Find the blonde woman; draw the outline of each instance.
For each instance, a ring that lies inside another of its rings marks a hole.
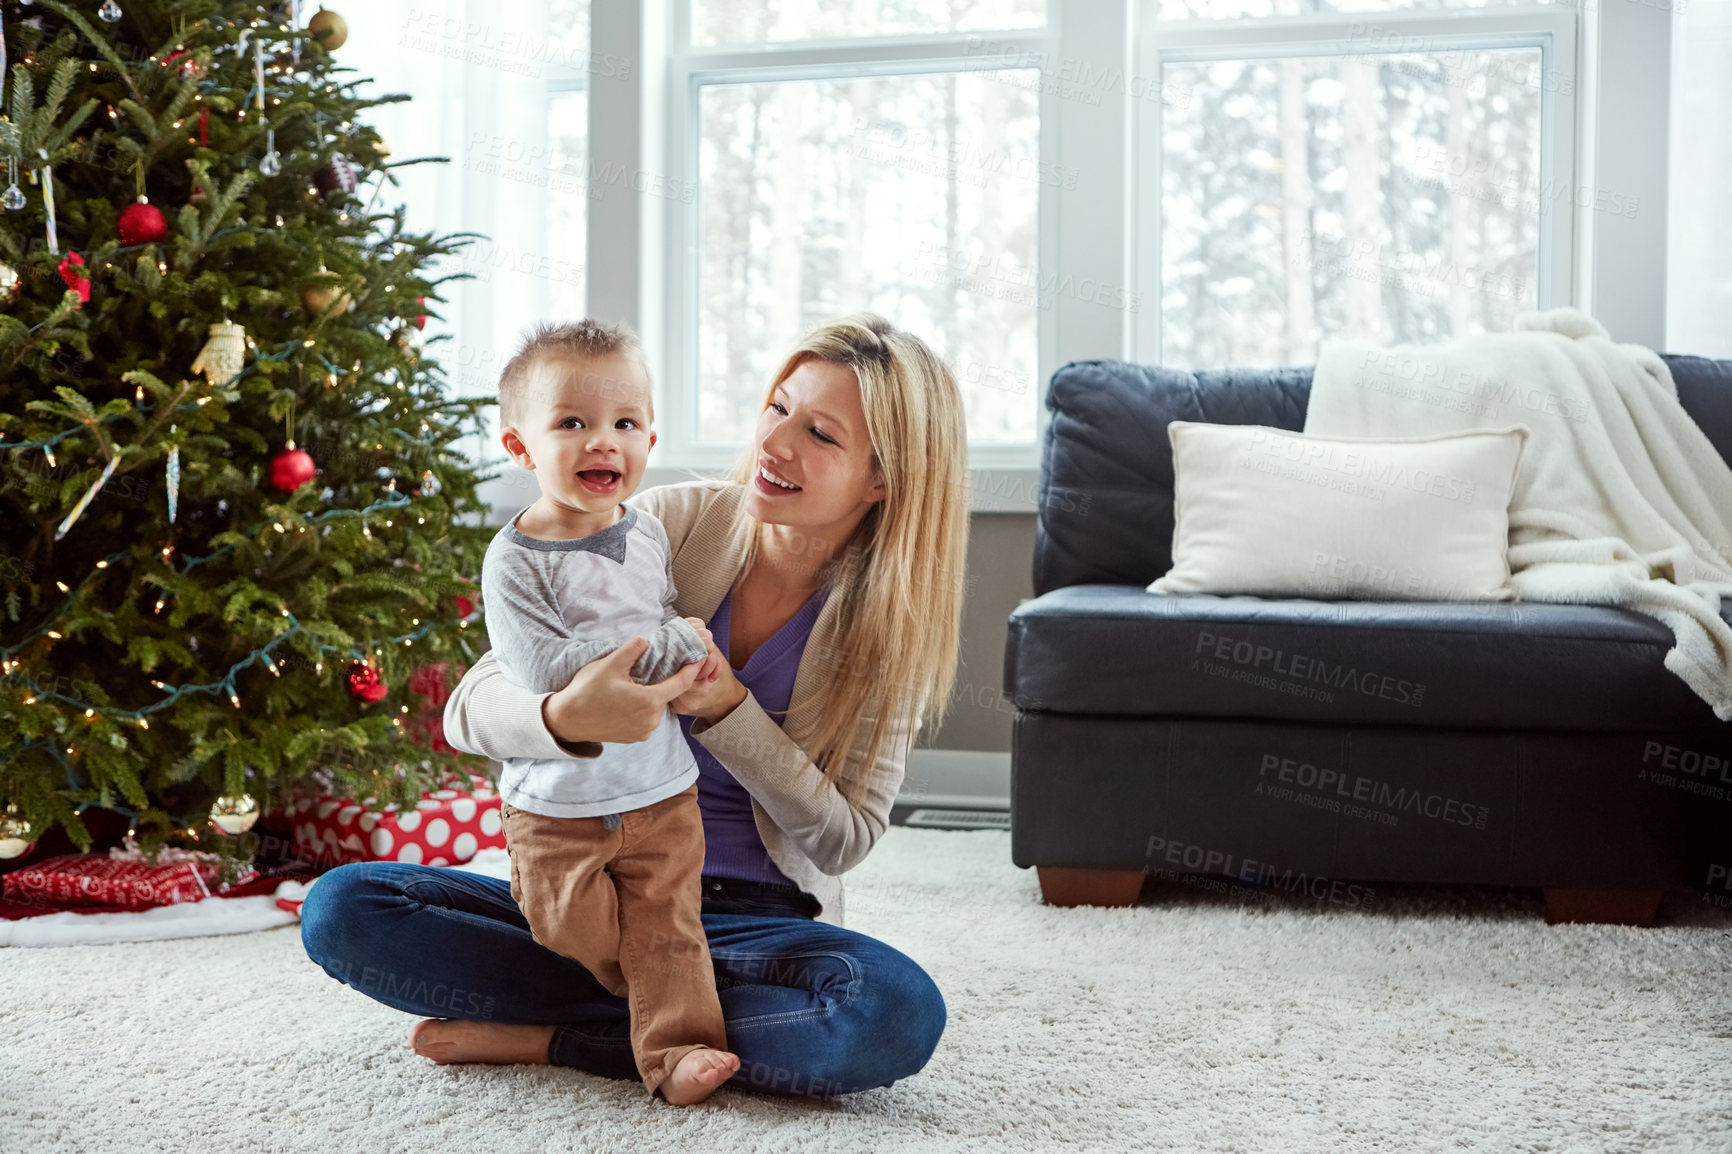
[[[868,313],[818,327],[786,359],[765,394],[754,434],[728,480],[687,482],[643,490],[628,500],[661,520],[671,541],[677,612],[706,621],[722,672],[697,684],[698,662],[660,684],[638,685],[628,673],[648,641],[636,638],[582,669],[563,690],[541,695],[510,686],[489,652],[465,676],[446,705],[446,738],[459,749],[492,757],[595,757],[600,743],[645,741],[670,702],[700,767],[699,798],[706,844],[702,915],[730,1045],[742,1062],[730,1085],[781,1095],[828,1096],[888,1085],[923,1068],[946,1024],[945,1003],[929,975],[896,948],[843,928],[843,874],[862,861],[885,829],[916,731],[943,718],[957,664],[968,512],[965,415],[954,376],[921,340]],[[435,1062],[548,1063],[635,1080],[626,1001],[607,992],[580,964],[535,942],[503,879],[389,861],[341,866],[320,878],[301,913],[306,951],[334,977],[391,1006],[427,1017],[410,1030],[410,1047]]]

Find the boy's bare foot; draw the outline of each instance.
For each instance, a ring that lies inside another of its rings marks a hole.
[[[737,1056],[729,1052],[701,1047],[687,1052],[660,1085],[661,1093],[669,1104],[677,1106],[692,1105],[703,1101],[739,1069],[740,1062]]]
[[[433,1018],[419,1021],[410,1030],[407,1043],[418,1054],[439,1063],[548,1064],[547,1051],[555,1026],[507,1025],[475,1021]]]

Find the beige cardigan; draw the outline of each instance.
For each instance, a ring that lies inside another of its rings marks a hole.
[[[874,764],[866,769],[862,803],[853,805],[829,783],[802,748],[812,735],[790,715],[785,727],[773,721],[748,691],[744,700],[716,725],[695,721],[690,732],[751,794],[756,825],[769,857],[785,875],[820,902],[819,921],[843,924],[843,889],[840,876],[863,860],[888,825],[890,810],[905,775],[907,754],[920,723],[904,716],[893,726]],[[731,519],[745,488],[731,481],[699,480],[655,487],[633,495],[628,502],[662,521],[671,543],[677,612],[708,622],[744,568],[744,544],[729,533]],[[509,756],[552,758],[580,756],[548,732],[541,711],[546,695],[521,689],[504,680],[490,651],[467,672],[449,698],[444,713],[444,737],[459,750],[500,760]],[[839,596],[827,598],[814,625],[792,687],[790,706],[818,690],[826,671],[824,654],[836,654],[841,628]],[[851,780],[859,776],[873,718],[866,716],[842,773]]]

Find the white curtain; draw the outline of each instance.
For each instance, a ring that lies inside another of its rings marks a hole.
[[[387,142],[393,162],[431,155],[450,157],[449,163],[416,165],[394,171],[400,187],[386,188],[380,202],[406,204],[413,231],[483,233],[446,267],[473,273],[477,279],[447,283],[441,319],[430,319],[424,335],[450,338],[430,345],[427,354],[441,362],[457,396],[495,396],[498,372],[527,325],[554,312],[581,311],[581,264],[549,250],[549,77],[560,68],[559,29],[550,30],[548,0],[449,0],[439,3],[370,0],[342,7],[351,35],[334,56],[369,81],[357,90],[365,95],[409,94],[411,102],[376,107],[365,114]],[[483,433],[458,446],[475,463],[505,459],[497,438],[496,410],[488,410]],[[512,503],[516,492],[494,494],[495,505]],[[535,498],[532,487],[519,505]]]

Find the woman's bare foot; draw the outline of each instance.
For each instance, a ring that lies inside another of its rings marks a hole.
[[[701,1047],[687,1052],[659,1087],[666,1101],[674,1106],[686,1106],[704,1101],[720,1085],[739,1069],[740,1062],[737,1056],[729,1052]]]
[[[419,1021],[410,1030],[407,1043],[418,1054],[439,1063],[548,1064],[547,1052],[555,1026],[507,1025],[475,1021],[433,1018]]]

